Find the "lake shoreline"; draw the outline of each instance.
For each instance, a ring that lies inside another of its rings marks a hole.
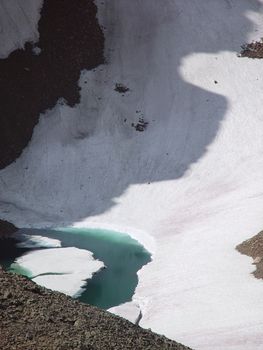
[[[138,283],[138,272],[146,265],[151,262],[151,254],[136,240],[129,235],[115,231],[102,229],[73,228],[41,229],[21,229],[13,236],[14,240],[7,240],[4,249],[0,249],[0,263],[8,270],[28,277],[38,284],[56,291],[62,292],[83,302],[105,309],[116,307],[125,303],[134,301],[133,297]],[[10,255],[6,254],[10,251]]]

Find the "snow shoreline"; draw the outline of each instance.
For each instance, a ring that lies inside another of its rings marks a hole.
[[[73,239],[71,248],[67,247],[62,248],[62,243],[60,240],[45,236],[45,231],[48,230],[68,233],[75,229],[84,229],[88,231],[95,229],[106,232],[110,236],[112,232],[122,235],[129,236],[137,242],[150,254],[151,260],[144,265],[136,273],[138,280],[141,272],[146,265],[152,262],[153,249],[151,252],[141,243],[145,241],[149,249],[154,247],[154,242],[148,235],[137,232],[132,235],[127,232],[128,228],[122,228],[120,232],[120,227],[109,225],[103,225],[103,229],[100,224],[90,223],[88,227],[83,223],[77,223],[73,226],[67,227],[27,227],[31,231],[27,232],[25,227],[22,231],[18,231],[12,237],[18,240],[17,247],[22,248],[38,249],[24,254],[20,257],[11,265],[11,269],[20,273],[20,269],[23,275],[30,277],[33,281],[45,287],[53,290],[62,292],[75,298],[80,296],[83,292],[88,279],[92,279],[94,273],[98,273],[103,267],[108,268],[105,264],[103,257],[94,260],[94,250],[90,251],[81,246],[75,247]],[[111,308],[111,312],[118,314],[137,324],[141,317],[141,309],[139,303],[133,300],[118,304]],[[75,268],[72,269],[72,262],[75,262]],[[72,239],[76,233],[72,233]],[[86,269],[87,262],[90,262]],[[72,286],[73,281],[74,287]]]

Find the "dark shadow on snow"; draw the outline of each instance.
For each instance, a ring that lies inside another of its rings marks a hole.
[[[144,148],[140,150],[145,156],[140,158],[136,167],[129,161],[136,156],[136,140],[128,155],[119,151],[114,154],[107,154],[108,150],[98,151],[96,158],[101,160],[100,166],[93,169],[84,155],[83,167],[87,169],[85,179],[76,172],[77,181],[74,188],[62,188],[54,195],[50,193],[51,208],[61,202],[61,207],[55,212],[35,214],[49,216],[50,223],[59,223],[67,216],[69,224],[90,216],[103,213],[114,205],[114,198],[119,197],[130,185],[175,179],[182,177],[188,169],[204,155],[216,136],[228,107],[228,100],[219,93],[214,93],[182,80],[180,73],[183,59],[194,53],[208,53],[216,55],[219,51],[231,51],[235,56],[240,45],[246,41],[246,37],[253,29],[253,24],[247,17],[247,11],[259,11],[261,4],[258,0],[244,0],[208,1],[203,0],[190,2],[174,1],[173,9],[174,13],[169,14],[169,7],[163,6],[164,13],[155,14],[147,13],[135,8],[138,13],[138,27],[144,29],[146,21],[151,34],[141,31],[142,41],[145,45],[145,57],[158,67],[159,62],[154,62],[153,52],[147,52],[148,43],[164,29],[158,18],[163,16],[165,22],[171,23],[169,16],[176,16],[179,24],[174,33],[174,37],[164,42],[163,55],[173,54],[174,64],[167,73],[167,77],[161,77],[159,96],[158,100],[152,99],[152,108],[162,114],[174,113],[176,121],[172,129],[165,119],[162,127],[163,141],[167,146],[167,152],[159,153],[159,139],[156,143],[153,131]],[[70,0],[46,0],[42,12],[42,17],[39,24],[40,39],[37,45],[42,51],[39,56],[32,55],[32,44],[27,43],[24,50],[17,50],[4,60],[0,60],[1,106],[1,124],[4,128],[0,138],[1,160],[2,167],[8,164],[19,155],[31,136],[33,127],[37,122],[39,114],[48,108],[52,108],[61,97],[65,99],[69,106],[73,106],[80,101],[78,81],[82,68],[90,69],[103,62],[102,50],[103,40],[96,18],[96,9],[92,1],[78,1],[78,7]],[[110,9],[108,16],[114,21],[119,6],[123,6],[123,0],[117,0],[105,5]],[[128,28],[113,26],[111,43],[118,39],[117,33]],[[220,76],[211,75],[211,88],[222,84]],[[168,88],[170,74],[177,83],[176,93]],[[150,129],[154,130],[154,121],[149,121],[149,126],[140,136],[146,138]],[[19,151],[12,146],[14,138],[21,139]],[[32,120],[25,126],[21,124],[25,119],[25,113],[29,114]],[[172,139],[176,140],[174,150],[170,151],[168,142]],[[131,133],[139,134],[131,127],[126,138],[132,138]],[[87,206],[79,206],[80,198],[87,201]],[[86,22],[84,17],[87,12],[90,22]],[[227,25],[229,36],[225,35]],[[34,211],[29,204],[27,209]],[[199,68],[209,70],[208,66]],[[108,156],[113,160],[108,163]],[[225,15],[221,16],[222,8]],[[92,203],[97,203],[95,209]],[[170,7],[172,2],[167,1]],[[144,88],[142,81],[142,93]]]
[[[92,69],[103,62],[103,35],[96,18],[96,7],[92,1],[82,0],[75,1],[69,0],[45,0],[41,12],[41,17],[38,25],[39,35],[39,41],[35,44],[27,42],[24,48],[16,50],[10,54],[8,58],[0,60],[0,169],[5,167],[14,161],[20,154],[31,138],[34,126],[37,124],[40,114],[54,107],[61,97],[70,106],[75,106],[80,100],[80,89],[78,85],[79,76],[82,69]]]

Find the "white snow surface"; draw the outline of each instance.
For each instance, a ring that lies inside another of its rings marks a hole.
[[[36,42],[39,35],[37,26],[38,22],[40,16],[39,15],[43,0],[25,0],[21,1],[17,0],[0,0],[0,40],[1,44],[0,53],[0,58],[5,58],[15,49],[19,48],[23,48],[26,41]]]
[[[79,296],[83,291],[83,287],[87,284],[86,280],[92,278],[92,275],[104,267],[103,262],[94,259],[91,251],[79,249],[74,247],[69,247],[67,248],[55,248],[32,251],[16,259],[15,264],[31,273],[30,277],[38,284],[50,289],[58,291],[74,297]]]
[[[19,248],[57,248],[61,247],[61,241],[56,239],[48,238],[50,237],[45,237],[38,235],[30,235],[18,233],[13,236],[21,242],[16,243]]]
[[[108,311],[114,314],[124,318],[135,324],[137,324],[139,320],[141,315],[141,311],[139,306],[137,303],[133,302],[127,302],[111,308],[106,311]]]
[[[91,72],[82,72],[80,79],[81,103],[74,108],[58,105],[40,118],[31,142],[18,161],[0,172],[0,209],[3,217],[22,227],[38,227],[71,225],[85,227],[96,225],[101,228],[114,227],[121,232],[126,232],[145,242],[150,235],[155,242],[153,260],[139,272],[139,281],[133,300],[139,304],[143,315],[141,325],[199,350],[260,350],[263,346],[263,282],[250,275],[253,270],[252,259],[241,255],[235,249],[236,245],[260,231],[263,225],[263,118],[262,114],[263,68],[262,61],[236,57],[241,45],[263,36],[263,0],[112,0],[98,3],[100,21],[105,27],[107,64]],[[131,126],[141,115],[149,124],[145,132],[136,132]],[[114,91],[115,83],[123,83],[131,90],[123,95]]]

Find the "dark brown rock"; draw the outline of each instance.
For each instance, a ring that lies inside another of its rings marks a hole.
[[[258,234],[251,238],[243,242],[235,248],[242,254],[247,255],[253,258],[254,259],[253,263],[256,267],[256,269],[253,273],[253,274],[256,278],[263,279],[263,231],[262,231],[258,233]]]
[[[12,234],[18,230],[18,228],[11,223],[8,222],[3,220],[0,220],[0,239],[6,237],[10,236]]]
[[[239,53],[239,57],[246,57],[251,58],[262,59],[263,57],[263,42],[262,40],[260,41],[254,41],[248,44],[242,46],[242,50],[240,54]]]

